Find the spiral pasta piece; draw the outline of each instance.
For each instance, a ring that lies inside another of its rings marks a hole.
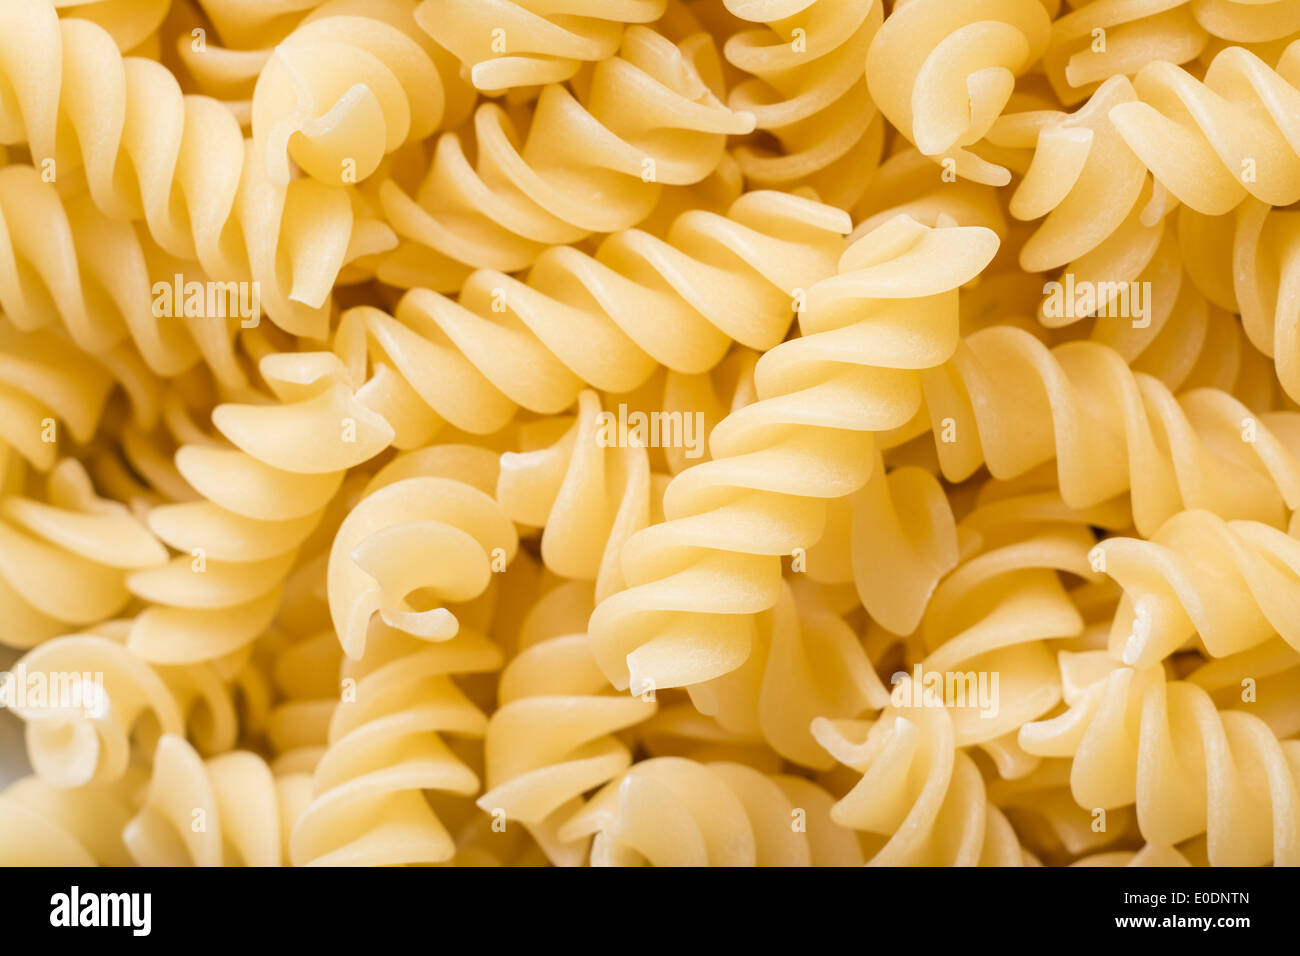
[[[89,784],[69,789],[52,786],[34,775],[19,779],[0,792],[0,866],[128,866],[133,862],[121,836],[132,815],[130,789],[139,784],[134,775],[129,775],[112,785]]]
[[[1123,587],[1125,593],[1111,633],[1111,651],[1128,666],[1146,669],[1170,655],[1195,635],[1209,655],[1223,657],[1253,648],[1279,635],[1292,647],[1300,651],[1295,605],[1300,598],[1300,541],[1276,528],[1254,521],[1226,521],[1206,511],[1190,510],[1176,514],[1148,539],[1110,538],[1097,546],[1105,562],[1105,571]]]
[[[897,4],[872,41],[867,57],[866,78],[872,99],[887,119],[925,155],[940,163],[950,163],[958,176],[993,185],[1006,185],[1011,179],[1008,171],[967,148],[981,140],[1006,106],[1017,77],[1041,56],[1049,42],[1050,21],[1040,0],[911,0]]]
[[[218,316],[186,315],[181,302],[170,316],[163,310],[150,277],[165,275],[169,293],[178,272],[196,274],[184,264],[171,259],[127,223],[112,221],[97,210],[84,191],[66,199],[31,166],[17,164],[0,167],[0,306],[8,319],[0,328],[8,353],[6,404],[12,417],[24,425],[39,420],[45,404],[67,423],[78,442],[89,440],[112,386],[120,386],[129,399],[136,422],[148,428],[158,413],[158,386],[150,374],[171,377],[182,373],[201,360],[224,384],[243,388],[247,381],[235,358],[232,341],[241,320],[235,310]],[[17,445],[32,457],[30,434]],[[68,363],[66,369],[51,370],[56,355]],[[64,346],[69,340],[84,355],[68,354]],[[75,373],[76,384],[61,381]]]
[[[482,737],[488,719],[456,686],[452,674],[492,670],[501,665],[501,651],[483,636],[465,629],[448,640],[431,643],[377,623],[372,629],[364,657],[345,663],[344,680],[353,682],[354,699],[339,704],[330,723],[327,748],[312,774],[313,798],[298,818],[291,835],[291,858],[295,865],[382,865],[439,862],[452,858],[456,845],[423,795],[423,791],[445,791],[469,796],[479,788],[477,775],[454,755],[440,734]]]
[[[1281,386],[1293,401],[1300,395],[1300,345],[1295,318],[1296,298],[1300,283],[1300,264],[1296,228],[1300,221],[1294,212],[1275,209],[1253,198],[1246,199],[1231,214],[1217,218],[1186,213],[1181,220],[1183,242],[1194,257],[1192,264],[1207,295],[1222,307],[1240,313],[1244,333],[1257,350],[1272,360]]]
[[[219,280],[256,282],[262,308],[280,328],[323,339],[328,325],[330,287],[347,259],[354,236],[354,211],[346,190],[307,178],[274,185],[230,109],[208,97],[184,95],[174,77],[158,63],[144,58],[122,57],[110,35],[94,23],[76,18],[60,20],[49,0],[17,0],[0,10],[0,68],[14,91],[4,116],[5,142],[28,142],[34,163],[59,181],[83,179],[94,206],[112,220],[144,220],[152,239],[169,255],[186,262],[197,261],[205,274]],[[381,241],[385,228],[374,222],[355,230],[361,245]]]
[[[0,611],[5,623],[0,643],[26,649],[71,629],[97,624],[124,610],[130,599],[129,576],[164,564],[168,553],[150,531],[120,503],[99,497],[79,461],[64,458],[48,475],[45,494],[38,498],[15,493],[0,493]]]
[[[0,850],[0,865],[125,866],[1300,865],[1300,172],[1300,0],[0,0],[0,711]]]
[[[197,0],[193,12],[182,7],[170,12],[180,25],[175,40],[176,52],[197,92],[224,101],[239,117],[242,125],[247,126],[251,115],[252,90],[259,74],[271,55],[275,44],[286,37],[311,11],[329,0],[276,0],[266,3],[246,3],[227,0]]]
[[[644,446],[620,447],[610,443],[599,398],[590,390],[580,393],[578,416],[556,444],[536,451],[503,454],[496,499],[515,522],[541,527],[541,555],[548,568],[568,578],[595,581],[599,597],[621,588],[620,549],[626,538],[650,523],[656,503],[648,457]]]
[[[861,780],[830,810],[833,823],[863,832],[869,865],[961,865],[1020,866],[1037,862],[1023,848],[1005,816],[987,800],[983,778],[973,760],[956,746],[951,718],[943,706],[889,706],[875,722],[816,720],[812,733],[836,759],[862,774]],[[908,677],[895,689],[910,700]]]
[[[721,361],[733,340],[755,349],[772,348],[785,336],[794,313],[814,284],[832,273],[850,223],[844,212],[797,196],[759,191],[739,198],[726,217],[698,210],[680,216],[664,241],[636,229],[610,235],[592,257],[571,247],[554,247],[541,255],[524,282],[494,270],[475,271],[463,284],[457,303],[424,287],[406,292],[391,316],[373,306],[359,306],[343,314],[334,347],[362,386],[357,396],[395,425],[399,447],[415,447],[428,441],[445,422],[467,433],[486,434],[500,430],[519,407],[550,415],[570,408],[584,384],[623,394],[647,382],[659,363],[683,373],[705,372]]]
[[[325,629],[299,640],[284,644],[272,651],[272,682],[279,698],[268,715],[266,731],[267,743],[276,757],[271,767],[276,774],[301,771],[312,773],[327,747],[329,723],[339,700],[339,673],[343,655],[336,636],[329,627],[328,606],[324,610]],[[291,579],[286,585],[286,606],[294,607],[290,593],[298,583]],[[322,564],[314,586],[324,590],[324,568]]]
[[[600,791],[560,829],[561,836],[575,839],[592,833],[591,862],[592,866],[848,866],[861,864],[862,858],[854,841],[831,821],[831,795],[807,780],[786,775],[769,776],[738,763],[699,763],[674,756],[640,761]]]
[[[532,112],[526,136],[520,136],[505,109],[491,102],[478,106],[473,121],[475,160],[470,163],[458,132],[444,133],[438,140],[431,164],[415,199],[389,179],[378,192],[388,224],[406,241],[380,268],[380,278],[451,291],[472,267],[512,272],[532,264],[547,247],[630,228],[650,216],[666,186],[687,185],[705,180],[723,160],[726,135],[752,131],[753,116],[726,108],[705,79],[719,74],[712,39],[700,34],[677,45],[649,28],[633,25],[623,36],[619,54],[595,64],[581,100],[559,83],[544,87]]]
[[[1022,220],[1048,216],[1021,252],[1022,266],[1035,272],[1092,254],[1090,261],[1100,272],[1105,263],[1122,264],[1142,246],[1158,243],[1162,217],[1178,202],[1203,215],[1218,216],[1232,211],[1251,196],[1269,205],[1286,206],[1300,199],[1300,129],[1293,118],[1300,100],[1300,46],[1291,44],[1274,69],[1245,47],[1228,47],[1214,56],[1201,81],[1171,62],[1148,62],[1130,82],[1124,75],[1107,79],[1075,113],[1024,114],[1005,117],[989,139],[1006,145],[1033,146],[1033,158],[1012,201],[1011,212]],[[1148,170],[1154,181],[1154,192],[1147,182]]]
[[[344,652],[355,660],[363,659],[367,632],[373,618],[428,642],[454,638],[460,624],[444,603],[469,601],[486,591],[494,571],[503,571],[518,549],[517,532],[490,493],[496,477],[497,459],[485,449],[447,444],[397,460],[376,476],[364,497],[342,523],[331,547],[328,575],[331,617]],[[475,474],[461,476],[471,467]]]
[[[221,752],[234,744],[238,723],[228,682],[231,661],[223,669],[210,664],[180,668],[152,667],[124,648],[118,629],[104,627],[105,637],[95,633],[69,635],[49,640],[20,659],[15,673],[30,681],[37,676],[47,689],[46,699],[36,699],[30,694],[9,707],[27,722],[25,730],[29,757],[36,774],[46,783],[63,789],[91,783],[111,784],[121,779],[132,763],[150,760],[157,734],[191,735],[206,752]]]
[[[1044,528],[1001,546],[988,549],[964,562],[939,585],[921,623],[917,667],[924,673],[986,676],[991,692],[971,701],[968,689],[960,706],[948,706],[958,747],[993,742],[1050,711],[1060,700],[1060,687],[1055,658],[1048,642],[1081,635],[1085,623],[1058,577],[1061,571],[1093,581],[1100,576],[1089,566],[1088,555],[1094,540],[1089,530]]]
[[[488,721],[485,738],[486,791],[476,802],[488,814],[504,813],[505,820],[523,822],[554,863],[576,865],[586,856],[586,845],[565,845],[557,836],[558,827],[582,804],[582,794],[607,782],[632,764],[632,754],[614,733],[649,717],[656,709],[654,702],[613,692],[596,666],[584,633],[557,636],[525,648],[502,672],[497,709]]]
[[[1213,6],[1207,3],[1195,4],[1185,0],[1091,0],[1052,22],[1050,43],[1042,61],[1055,93],[1066,106],[1084,99],[1098,83],[1116,75],[1131,75],[1153,59],[1181,65],[1198,57],[1206,47],[1209,35],[1197,21],[1195,9]],[[1247,14],[1253,5],[1223,0],[1213,5]]]
[[[278,610],[281,584],[292,568],[299,549],[318,526],[347,469],[374,456],[389,444],[394,434],[386,421],[359,402],[350,389],[345,369],[332,353],[269,354],[258,366],[280,403],[219,405],[213,412],[213,423],[229,443],[213,441],[201,433],[178,450],[174,460],[181,475],[198,493],[198,499],[152,508],[146,519],[153,532],[180,554],[161,567],[135,573],[128,582],[132,592],[151,603],[133,622],[128,647],[151,663],[178,664],[213,659],[245,647],[265,630]]]
[[[714,430],[710,442],[713,459],[681,472],[668,487],[663,508],[668,520],[634,535],[624,546],[623,573],[630,587],[600,603],[589,626],[598,663],[616,687],[640,687],[646,680],[657,688],[699,684],[737,669],[750,654],[755,615],[776,605],[783,556],[814,545],[823,532],[827,500],[849,494],[869,481],[874,432],[898,427],[914,417],[921,404],[919,369],[944,363],[957,344],[957,289],[988,264],[997,247],[997,235],[982,227],[927,227],[901,215],[859,240],[841,259],[841,274],[813,286],[801,321],[802,337],[782,344],[762,357],[754,373],[760,400],[727,416]]]
[[[416,12],[416,20],[440,44],[453,53],[467,71],[475,89],[494,94],[514,88],[556,83],[571,79],[585,63],[599,63],[617,52],[625,24],[650,23],[663,15],[667,0],[441,0],[425,0]]]
[[[1300,474],[1295,457],[1292,413],[1256,414],[1226,393],[1205,387],[1175,397],[1157,379],[1131,371],[1115,351],[1093,342],[1067,342],[1050,350],[1028,333],[1012,327],[996,327],[969,335],[945,368],[924,373],[926,400],[931,423],[949,422],[959,440],[935,443],[945,477],[961,481],[984,463],[996,478],[1012,478],[1055,459],[1061,495],[1068,506],[1083,509],[1128,491],[1137,531],[1148,535],[1173,514],[1187,508],[1206,509],[1227,518],[1244,518],[1281,526],[1286,511],[1300,502]]]
[[[1189,682],[1168,680],[1161,668],[1134,669],[1120,665],[1103,652],[1060,656],[1068,710],[1059,716],[1026,725],[1020,732],[1020,743],[1029,753],[1071,758],[1070,787],[1079,806],[1105,809],[1135,804],[1141,833],[1149,843],[1172,847],[1204,833],[1210,865],[1298,865],[1300,853],[1300,742],[1279,741],[1260,718],[1239,710],[1218,711],[1206,691]]]
[[[1186,680],[1208,692],[1220,710],[1241,709],[1250,712],[1265,722],[1279,739],[1293,738],[1300,729],[1300,666],[1293,649],[1279,637],[1265,641],[1248,650],[1206,662],[1186,675]]]
[[[733,88],[729,101],[733,109],[753,113],[758,129],[769,132],[782,147],[775,153],[750,145],[740,145],[735,152],[746,178],[760,186],[782,188],[809,185],[828,202],[847,209],[856,202],[871,179],[862,171],[864,163],[881,154],[885,127],[871,101],[862,67],[872,40],[882,23],[882,5],[872,0],[755,3],[727,0],[726,8],[738,18],[764,26],[735,33],[728,39],[723,53],[731,64],[753,76]]]
[[[248,751],[230,751],[204,761],[183,738],[167,734],[160,739],[148,790],[140,808],[124,829],[123,840],[138,866],[278,866],[287,861],[288,836],[296,815],[306,803],[308,780],[304,774],[275,778],[262,758]]]
[[[276,46],[258,75],[252,98],[251,121],[255,154],[263,158],[270,182],[285,187],[290,181],[290,161],[319,182],[338,185],[365,180],[379,167],[382,158],[407,142],[423,141],[441,125],[447,106],[447,86],[455,83],[450,59],[442,55],[415,22],[416,0],[332,0],[313,11]]]

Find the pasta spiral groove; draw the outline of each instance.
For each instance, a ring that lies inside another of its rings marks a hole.
[[[1068,342],[1050,350],[1028,333],[1010,326],[984,329],[966,338],[945,368],[924,373],[926,401],[932,423],[952,422],[961,441],[935,444],[945,477],[961,481],[985,463],[996,478],[1012,478],[1055,459],[1062,498],[1071,507],[1084,508],[1125,492],[1131,493],[1133,515],[1139,532],[1149,534],[1174,513],[1187,508],[1203,508],[1227,518],[1245,518],[1281,526],[1286,510],[1300,504],[1300,465],[1295,458],[1292,413],[1255,414],[1227,393],[1205,387],[1174,397],[1161,382],[1145,374],[1132,372],[1115,351],[1093,342]]]
[[[1020,743],[1030,753],[1071,758],[1071,788],[1080,806],[1109,809],[1135,803],[1141,833],[1151,843],[1171,847],[1204,833],[1211,865],[1296,865],[1300,860],[1300,743],[1278,740],[1261,719],[1239,710],[1218,711],[1206,691],[1187,681],[1169,681],[1160,667],[1135,670],[1115,663],[1104,651],[1076,655],[1062,654],[1061,667],[1069,709],[1058,717],[1025,725],[1019,733]]]
[[[481,435],[501,429],[519,406],[548,415],[567,410],[585,384],[619,394],[643,385],[659,363],[686,374],[706,371],[720,361],[733,340],[759,350],[775,346],[786,333],[800,296],[832,272],[850,224],[844,212],[797,196],[755,191],[737,200],[726,217],[696,209],[677,218],[665,241],[634,228],[606,238],[593,257],[571,247],[553,247],[540,256],[524,282],[495,270],[480,270],[465,279],[456,302],[423,287],[406,292],[391,316],[369,305],[347,311],[341,321],[334,345],[358,381],[364,380],[367,355],[376,367],[375,377],[358,395],[392,422],[404,424],[401,448],[426,442],[445,421],[464,431]]]
[[[862,68],[870,43],[882,24],[881,4],[874,0],[854,0],[844,3],[816,0],[803,4],[727,1],[727,9],[742,20],[763,23],[765,28],[743,30],[729,38],[723,53],[733,65],[753,76],[734,88],[729,101],[733,109],[753,113],[758,129],[770,132],[783,147],[777,154],[744,144],[735,151],[743,173],[760,186],[782,188],[807,185],[832,204],[848,209],[856,202],[869,180],[861,174],[861,166],[881,153],[885,129],[869,96]]]
[[[661,757],[639,762],[600,791],[561,827],[560,835],[575,838],[594,833],[590,858],[593,866],[823,866],[860,865],[861,856],[852,840],[845,840],[830,819],[831,797],[815,784],[793,776],[768,776],[744,765],[726,762],[700,763],[678,757]]]
[[[137,572],[128,582],[133,593],[152,603],[133,622],[128,646],[153,663],[177,664],[212,659],[246,646],[266,629],[279,607],[280,587],[292,568],[299,548],[318,526],[325,508],[340,487],[343,471],[372,457],[390,444],[394,433],[386,421],[359,402],[350,388],[344,368],[332,353],[269,354],[259,363],[279,403],[219,405],[213,412],[213,425],[230,443],[217,442],[200,433],[176,452],[176,468],[197,493],[197,499],[154,507],[145,519],[157,536],[180,553],[163,567]]]
[[[813,286],[801,324],[803,336],[772,349],[759,361],[755,375],[760,400],[724,418],[710,437],[713,459],[681,472],[668,487],[663,508],[668,521],[635,534],[624,547],[623,572],[631,587],[602,601],[592,616],[590,630],[597,659],[614,686],[639,688],[645,681],[658,688],[696,684],[739,668],[750,653],[754,615],[776,604],[782,555],[814,545],[824,529],[825,499],[841,497],[864,485],[870,477],[872,432],[897,428],[915,416],[921,404],[919,369],[944,363],[957,344],[957,288],[979,272],[997,250],[997,235],[982,227],[926,227],[902,215],[857,241],[840,261],[841,274]]]
[[[695,184],[709,176],[723,159],[726,135],[750,132],[753,115],[729,111],[701,75],[717,74],[717,54],[706,36],[677,45],[646,27],[633,26],[624,34],[619,55],[597,63],[581,100],[560,83],[544,86],[533,111],[526,136],[520,136],[505,109],[491,102],[480,105],[473,115],[475,161],[469,161],[458,133],[447,132],[438,139],[431,164],[415,199],[390,179],[382,184],[378,194],[388,223],[406,242],[381,265],[380,276],[401,285],[423,285],[451,291],[472,267],[511,272],[528,266],[549,246],[576,242],[596,233],[610,233],[632,227],[650,215],[666,186]]]

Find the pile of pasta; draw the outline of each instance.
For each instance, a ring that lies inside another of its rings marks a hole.
[[[1,690],[24,727],[28,773],[0,790],[0,863],[11,865],[1286,865],[1300,857],[1300,213],[1300,0],[3,0],[0,10],[0,643],[19,653]]]

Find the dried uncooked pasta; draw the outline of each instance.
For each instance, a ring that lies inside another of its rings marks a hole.
[[[0,753],[0,865],[1149,866],[1300,864],[1300,86],[1300,0],[116,0],[105,3],[0,1],[0,641],[15,657],[0,679],[0,719],[22,721],[23,754]]]

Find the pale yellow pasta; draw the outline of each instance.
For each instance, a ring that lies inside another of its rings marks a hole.
[[[1207,511],[1190,510],[1175,515],[1146,540],[1111,538],[1098,545],[1105,569],[1124,589],[1125,597],[1115,618],[1111,638],[1111,653],[1132,667],[1149,667],[1179,649],[1195,635],[1208,655],[1223,657],[1255,647],[1278,636],[1300,650],[1295,601],[1300,600],[1300,542],[1277,528],[1251,521],[1225,521]]]
[[[1196,19],[1197,8],[1232,10],[1244,19],[1260,5],[1222,0],[1216,4],[1191,2],[1187,0],[1085,0],[1052,22],[1050,43],[1042,62],[1056,94],[1066,106],[1085,98],[1099,82],[1119,74],[1131,75],[1152,59],[1181,64],[1197,58],[1207,46],[1208,33]],[[1290,0],[1263,5],[1300,10]],[[1299,18],[1289,32],[1300,30]]]
[[[982,138],[1006,106],[1017,77],[1041,56],[1048,44],[1050,21],[1040,0],[906,0],[899,2],[873,40],[867,59],[867,83],[873,100],[885,117],[925,155],[937,162],[947,162],[960,177],[994,185],[1006,185],[1010,178],[1007,170],[985,160],[968,148]]]
[[[0,0],[0,709],[0,866],[1300,866],[1300,216],[1300,0]]]
[[[365,656],[345,667],[342,679],[350,681],[356,698],[338,705],[329,726],[328,745],[311,776],[312,798],[299,814],[291,836],[290,857],[295,865],[383,865],[445,861],[453,856],[456,846],[421,792],[435,789],[469,797],[480,787],[476,774],[450,751],[440,734],[483,736],[488,718],[454,685],[451,674],[497,669],[502,661],[500,651],[483,636],[464,630],[451,639],[430,643],[381,624],[372,629]]]
[[[547,84],[532,109],[525,135],[502,106],[485,102],[474,111],[472,160],[458,132],[439,136],[430,167],[414,199],[393,181],[384,182],[379,193],[387,220],[406,243],[391,256],[397,261],[379,276],[419,276],[418,284],[449,290],[457,287],[471,266],[513,271],[531,264],[546,248],[632,227],[650,215],[666,186],[692,185],[708,177],[723,159],[726,136],[753,130],[753,115],[729,110],[709,83],[719,75],[712,40],[701,36],[676,44],[647,27],[633,26],[624,33],[619,53],[595,64],[579,98],[562,84]]]
[[[690,701],[686,692],[671,690],[656,693],[658,709],[655,715],[638,725],[634,730],[640,743],[650,757],[677,756],[704,763],[720,761],[743,764],[766,773],[780,773],[784,765],[780,756],[757,734],[749,736],[722,728],[715,718],[701,714]]]
[[[840,831],[832,821],[829,795],[806,779],[784,776],[770,777],[744,765],[722,762],[703,764],[676,757],[663,757],[640,762],[600,791],[560,829],[560,836],[576,839],[592,833],[591,862],[593,866],[764,866],[855,865],[863,859],[850,834]]]
[[[283,187],[290,182],[290,161],[319,182],[341,185],[362,181],[374,172],[383,157],[410,140],[423,140],[440,126],[447,104],[447,86],[439,67],[450,76],[450,64],[417,26],[414,18],[415,0],[332,0],[311,13],[273,49],[259,73],[252,99],[251,120],[254,154],[264,162],[269,181]]]
[[[399,448],[427,443],[444,423],[478,435],[501,430],[519,406],[544,414],[560,413],[573,403],[584,384],[620,394],[644,384],[660,363],[678,372],[702,373],[719,363],[733,340],[754,348],[771,348],[785,336],[795,311],[814,284],[832,273],[850,223],[842,211],[793,195],[762,191],[743,195],[726,216],[695,210],[677,217],[665,241],[637,229],[616,233],[603,241],[593,257],[570,246],[551,247],[536,260],[525,282],[495,270],[479,270],[465,279],[457,302],[424,287],[406,292],[391,315],[371,306],[360,306],[342,315],[334,346],[358,381],[374,368],[358,397],[390,420],[399,431]]]
[[[48,641],[19,660],[20,678],[39,677],[47,689],[46,699],[22,698],[8,706],[27,722],[25,730],[29,757],[36,773],[48,784],[70,788],[91,782],[111,783],[121,778],[132,763],[147,762],[158,734],[192,735],[206,752],[219,752],[232,746],[238,733],[237,718],[227,681],[238,672],[238,661],[178,668],[153,668],[123,647],[124,628],[100,627],[110,637],[92,633],[62,636]],[[71,681],[81,686],[66,699],[58,692]]]
[[[503,454],[496,495],[506,513],[516,522],[542,528],[541,556],[549,569],[570,579],[595,580],[597,599],[622,588],[621,547],[630,535],[649,524],[659,508],[645,447],[613,448],[600,443],[602,434],[608,442],[608,423],[602,423],[601,402],[596,394],[586,390],[579,395],[578,416],[555,444],[532,451]]]
[[[0,230],[5,233],[0,249],[0,304],[13,327],[33,335],[17,336],[5,325],[6,349],[44,365],[62,332],[83,354],[68,356],[68,373],[75,372],[76,385],[58,384],[50,372],[42,384],[26,379],[10,383],[25,395],[6,393],[7,416],[28,424],[42,410],[37,402],[48,403],[81,443],[89,440],[109,389],[115,382],[130,398],[137,421],[149,425],[157,414],[159,383],[149,374],[175,376],[201,361],[226,384],[241,388],[247,382],[235,359],[232,339],[241,320],[236,315],[226,322],[186,315],[182,303],[169,316],[154,308],[152,276],[166,275],[165,285],[172,289],[178,272],[197,282],[202,273],[192,265],[173,259],[125,222],[115,222],[98,211],[84,191],[66,200],[37,170],[24,164],[0,167]],[[40,430],[26,430],[18,445],[31,455],[31,436]]]
[[[1074,866],[1175,867],[1185,867],[1191,865],[1182,854],[1173,848],[1148,845],[1135,853],[1121,852],[1096,854],[1077,861]]]
[[[0,11],[0,68],[14,92],[7,102],[4,142],[27,142],[33,161],[47,177],[83,179],[95,207],[112,219],[143,219],[156,243],[172,257],[197,262],[208,277],[259,283],[261,307],[278,325],[295,333],[322,337],[328,325],[331,285],[347,257],[354,234],[353,208],[345,189],[308,179],[274,183],[233,113],[220,102],[201,96],[185,97],[173,75],[153,60],[121,56],[111,36],[93,23],[75,18],[59,20],[49,0],[15,0]],[[127,157],[134,177],[119,173],[119,157]],[[357,227],[361,236],[369,229],[387,230],[379,223]]]
[[[1015,755],[1014,772],[999,766],[999,777],[988,781],[988,798],[1011,822],[1023,845],[1048,866],[1071,864],[1109,853],[1121,853],[1114,847],[1130,845],[1141,839],[1132,807],[1109,808],[1103,814],[1079,806],[1070,790],[1070,765],[1067,759],[1038,757],[1023,751],[1014,734],[1005,744],[1007,751]]]
[[[1176,397],[1154,377],[1132,371],[1115,351],[1092,342],[1068,342],[1050,350],[1031,335],[1011,327],[994,327],[969,335],[946,365],[923,375],[929,417],[937,427],[948,419],[963,441],[935,443],[945,477],[961,481],[984,463],[996,478],[1012,478],[1055,459],[1062,497],[1070,507],[1087,507],[1128,491],[1138,531],[1149,533],[1180,509],[1203,508],[1225,517],[1254,519],[1280,526],[1287,509],[1300,502],[1293,413],[1256,414],[1225,392],[1203,387]],[[1243,429],[1258,428],[1258,441],[1242,441]]]
[[[133,861],[121,836],[132,815],[130,792],[143,783],[132,774],[109,786],[90,785],[69,789],[53,786],[33,775],[19,779],[0,792],[0,866],[129,866]]]
[[[757,28],[744,29],[729,37],[723,52],[730,63],[754,77],[734,87],[729,101],[733,108],[753,113],[758,130],[770,131],[782,147],[778,153],[750,145],[739,146],[735,152],[747,180],[764,187],[810,186],[827,202],[847,208],[857,200],[869,181],[864,169],[883,148],[884,124],[869,96],[862,67],[869,45],[881,26],[882,4],[876,0],[813,0],[809,2],[726,0],[726,8],[741,20],[764,24]]]
[[[365,496],[339,528],[329,559],[328,584],[331,617],[345,654],[362,660],[368,628],[376,615],[393,628],[431,642],[454,638],[460,624],[444,603],[470,601],[486,590],[494,571],[502,571],[514,556],[519,543],[514,527],[484,486],[495,479],[496,461],[486,450],[466,447],[460,456],[457,447],[448,445],[393,462],[373,480]]]
[[[1168,680],[1161,668],[1134,669],[1121,665],[1103,651],[1075,655],[1061,654],[1062,681],[1069,710],[1054,718],[1027,724],[1020,730],[1020,744],[1032,754],[1071,758],[1071,790],[1080,807],[1104,809],[1135,804],[1141,833],[1151,843],[1172,846],[1205,833],[1209,861],[1215,865],[1296,864],[1300,837],[1300,743],[1279,740],[1261,719],[1239,710],[1218,711],[1205,691],[1188,682]]]
[[[1206,662],[1187,675],[1188,682],[1204,689],[1221,710],[1240,709],[1248,711],[1266,723],[1279,739],[1294,737],[1300,728],[1300,666],[1293,649],[1280,638],[1273,638],[1247,650]]]
[[[668,521],[634,535],[625,546],[623,564],[629,588],[604,600],[592,616],[591,629],[598,662],[616,687],[639,686],[647,680],[657,687],[693,685],[730,673],[749,657],[755,616],[777,603],[781,556],[816,543],[825,524],[825,500],[851,493],[870,479],[872,431],[897,427],[913,417],[921,404],[919,368],[944,363],[957,343],[957,288],[978,273],[996,252],[997,235],[982,227],[926,227],[902,215],[859,240],[841,259],[841,273],[814,286],[800,322],[804,335],[767,352],[755,370],[760,400],[723,420],[711,435],[712,460],[681,473],[667,489],[664,506]]]
[[[1241,325],[1250,343],[1265,356],[1272,359],[1281,386],[1293,401],[1300,392],[1300,354],[1294,317],[1297,284],[1296,235],[1297,218],[1289,211],[1278,210],[1252,198],[1243,201],[1232,213],[1220,217],[1203,216],[1184,209],[1180,222],[1184,255],[1195,263],[1198,282],[1208,297],[1222,307],[1240,314]]]
[[[545,625],[525,626],[524,646],[502,672],[497,695],[497,708],[488,721],[485,738],[486,791],[477,801],[479,808],[506,824],[522,823],[556,865],[575,865],[585,861],[586,842],[563,841],[558,835],[559,826],[582,805],[581,795],[610,780],[631,765],[633,755],[614,733],[650,717],[656,710],[655,701],[618,693],[609,687],[592,657],[585,633],[549,634],[564,618],[548,608],[544,613]],[[542,604],[562,601],[571,607],[572,624],[581,627],[590,609],[590,597],[565,586],[542,599]]]
[[[275,779],[261,757],[246,751],[230,751],[205,761],[181,738],[167,734],[160,739],[147,792],[138,811],[124,827],[122,839],[136,864],[144,866],[276,866],[287,860],[288,833],[304,805],[308,781],[304,774]]]
[[[393,431],[386,421],[360,404],[350,388],[346,371],[334,354],[305,352],[269,355],[260,364],[262,374],[275,391],[278,404],[222,404],[213,411],[213,423],[230,444],[209,440],[183,445],[174,456],[179,473],[201,495],[197,500],[161,505],[148,512],[147,522],[156,535],[180,554],[164,566],[131,576],[131,591],[152,604],[134,620],[129,647],[154,663],[176,664],[216,658],[245,646],[267,628],[279,605],[279,586],[290,570],[298,550],[321,520],[325,507],[339,487],[343,471],[375,455],[390,443]]]
[[[18,493],[16,481],[0,497],[0,613],[5,618],[0,643],[21,648],[32,647],[53,636],[81,626],[94,625],[122,611],[130,601],[129,576],[164,565],[168,552],[146,526],[122,504],[98,497],[81,463],[68,457],[52,468],[45,482],[45,492],[39,499]],[[25,469],[19,464],[14,474],[21,475]]]
[[[977,865],[1020,866],[1037,862],[1023,850],[1015,833],[1003,814],[988,802],[980,770],[965,752],[956,748],[951,719],[943,708],[890,706],[874,722],[817,720],[812,732],[835,758],[863,775],[857,785],[831,809],[831,821],[866,833],[868,862],[874,865]],[[910,677],[902,681],[905,691]]]
[[[260,3],[249,3],[244,0],[198,0],[195,10],[173,7],[172,14],[183,21],[174,42],[176,52],[199,93],[225,101],[247,126],[253,87],[275,44],[286,36],[306,15],[329,0],[272,0]]]
[[[1110,77],[1075,113],[1033,112],[1004,116],[989,138],[1006,146],[1033,147],[1033,157],[1011,203],[1011,212],[1021,219],[1047,218],[1020,254],[1023,267],[1036,272],[1070,263],[1069,271],[1104,273],[1107,266],[1131,269],[1132,259],[1158,244],[1163,218],[1178,201],[1207,216],[1227,213],[1251,196],[1272,205],[1288,205],[1300,197],[1300,161],[1294,112],[1299,95],[1294,85],[1300,46],[1291,45],[1274,69],[1242,47],[1228,47],[1215,56],[1202,81],[1172,63],[1147,63],[1130,82],[1125,76]]]
[[[616,54],[625,24],[652,22],[664,14],[666,0],[459,0],[425,0],[415,17],[426,31],[465,66],[476,89],[495,94],[516,87],[538,86],[570,79],[585,62],[598,62]]]

